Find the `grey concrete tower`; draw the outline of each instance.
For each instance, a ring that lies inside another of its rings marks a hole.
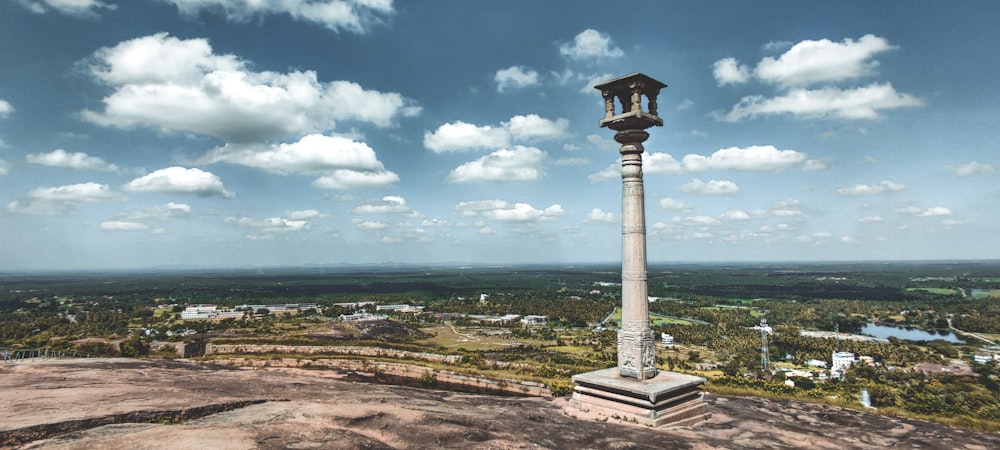
[[[657,375],[656,360],[656,342],[648,320],[648,299],[646,237],[642,162],[643,142],[650,136],[645,130],[653,126],[662,126],[663,122],[657,115],[657,96],[665,84],[640,73],[634,73],[594,87],[601,91],[605,104],[605,116],[599,125],[617,131],[614,139],[621,144],[622,171],[622,323],[617,337],[618,365],[620,376],[642,380],[651,379]],[[621,106],[621,112],[616,114],[615,107],[616,98]],[[643,110],[643,96],[647,99],[646,110]]]

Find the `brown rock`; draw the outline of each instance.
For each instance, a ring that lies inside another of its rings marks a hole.
[[[587,448],[645,449],[664,448],[802,448],[825,449],[866,448],[980,449],[1000,448],[1000,436],[912,420],[887,417],[825,405],[754,398],[707,396],[713,417],[694,428],[660,429],[571,419],[561,412],[565,399],[509,398],[343,381],[342,375],[332,371],[288,369],[243,370],[189,362],[118,359],[80,359],[37,362],[0,367],[0,446],[39,449],[186,449],[357,448],[390,449],[456,448],[470,449]]]

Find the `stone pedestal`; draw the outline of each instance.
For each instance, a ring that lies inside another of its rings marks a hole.
[[[711,415],[703,398],[704,394],[700,387],[705,382],[704,378],[660,370],[655,377],[641,381],[621,376],[617,368],[610,368],[576,375],[571,378],[576,384],[573,396],[565,410],[566,415],[580,419],[612,421],[656,427],[693,425],[708,419]]]

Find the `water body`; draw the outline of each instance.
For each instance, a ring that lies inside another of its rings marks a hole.
[[[909,329],[898,327],[868,323],[861,328],[861,334],[872,336],[878,338],[886,339],[892,337],[905,340],[918,341],[944,340],[953,343],[962,344],[966,342],[950,331],[942,332],[933,332],[917,329]]]

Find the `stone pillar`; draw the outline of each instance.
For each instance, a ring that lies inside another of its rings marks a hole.
[[[622,167],[622,322],[617,338],[619,371],[622,376],[643,380],[655,377],[657,373],[655,339],[649,324],[648,311],[647,260],[642,162],[643,144],[650,134],[643,130],[621,130],[615,136],[615,140],[621,144]]]

